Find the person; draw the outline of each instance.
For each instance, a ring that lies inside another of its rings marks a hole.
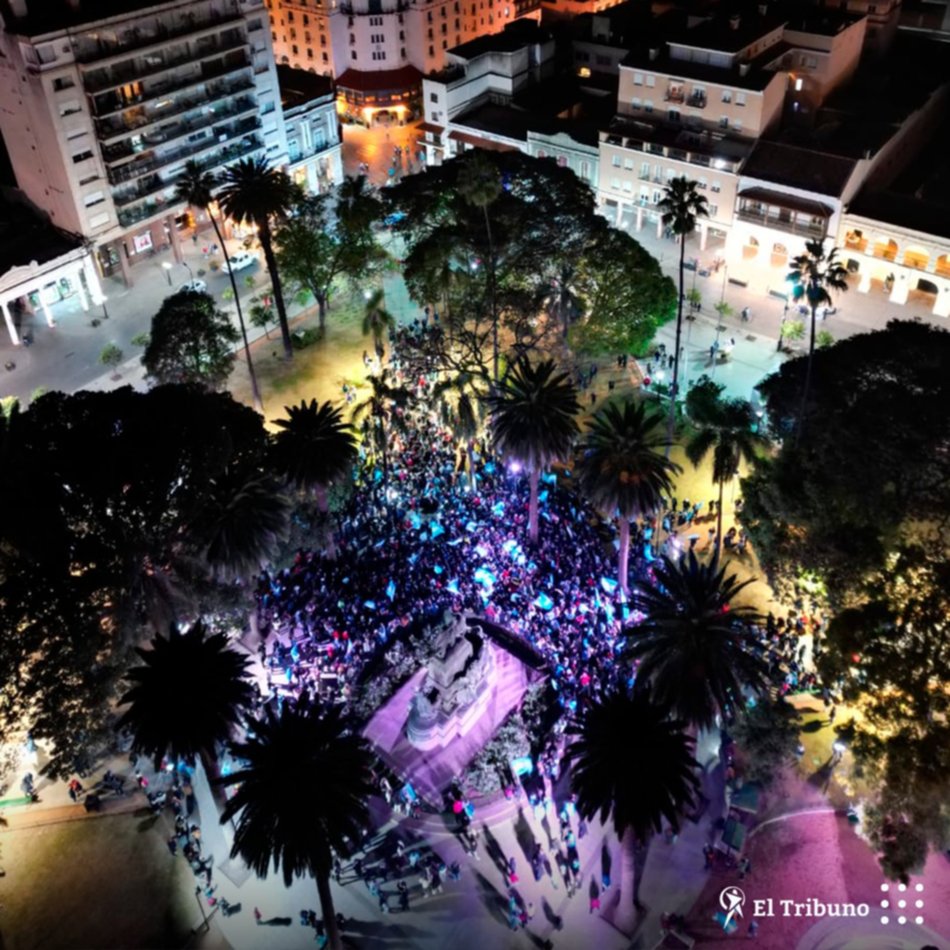
[[[596,910],[600,910],[601,904],[600,897],[596,894],[591,894],[590,901],[589,914],[593,914]]]
[[[754,919],[750,921],[748,929],[748,937],[751,939],[756,937],[759,927],[759,922]]]
[[[253,912],[256,923],[260,925],[262,921],[262,915],[259,909],[255,907]]]

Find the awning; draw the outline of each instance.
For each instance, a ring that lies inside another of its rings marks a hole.
[[[474,135],[457,131],[453,131],[449,133],[449,138],[472,146],[488,150],[503,151],[521,151],[515,146],[484,138]]]
[[[337,88],[346,91],[365,93],[398,92],[419,86],[423,74],[413,66],[408,65],[398,69],[390,70],[367,71],[351,69],[345,70],[336,81]]]
[[[833,209],[822,203],[786,193],[763,188],[753,188],[739,192],[738,198],[787,209],[811,215],[817,217],[830,218],[834,212]]]
[[[427,122],[422,122],[417,127],[420,131],[425,132],[439,134],[441,135],[444,131],[444,127]]]

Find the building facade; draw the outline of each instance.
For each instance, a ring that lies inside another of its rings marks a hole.
[[[308,192],[320,195],[343,181],[342,148],[341,131],[336,109],[335,91],[331,79],[283,65],[278,65],[277,70],[288,149],[288,172],[294,181]]]
[[[100,271],[131,283],[133,266],[156,250],[171,247],[180,260],[180,232],[193,224],[188,209],[174,197],[176,179],[189,159],[212,171],[244,158],[265,156],[274,164],[285,165],[288,158],[274,59],[262,0],[133,0],[111,5],[70,0],[51,16],[42,0],[8,0],[0,46],[0,124],[20,189],[60,227],[83,236],[94,245]],[[117,9],[116,15],[103,16],[103,9]]]
[[[335,78],[341,111],[349,119],[369,124],[381,117],[403,120],[418,112],[422,76],[445,68],[446,51],[481,36],[499,32],[508,24],[526,15],[539,20],[539,0],[266,0],[271,19],[273,45],[278,62]]]

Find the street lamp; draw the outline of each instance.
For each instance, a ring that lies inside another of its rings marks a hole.
[[[172,286],[171,272],[172,264],[164,260],[161,265],[161,266],[164,271],[168,285]]]
[[[181,262],[188,272],[189,276],[191,282],[194,282],[194,275],[190,266],[186,261],[182,260]]]

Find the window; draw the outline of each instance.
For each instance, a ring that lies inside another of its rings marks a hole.
[[[640,109],[642,105],[640,97],[633,97],[632,102],[631,100],[631,105],[633,109]]]
[[[616,154],[612,156],[612,163],[613,167],[619,168],[621,165],[621,160],[620,156]]]
[[[72,88],[76,85],[71,77],[61,77],[53,80],[53,90],[57,92]]]
[[[431,41],[434,37],[433,31],[430,27],[430,29],[428,29],[428,33],[427,38]]]
[[[710,190],[715,193],[719,193],[721,190],[721,184],[717,181],[713,181],[710,186]]]
[[[72,156],[73,163],[78,164],[93,157],[93,152],[87,149]]]
[[[447,49],[447,42],[448,41],[444,40],[442,42],[442,48],[443,50]]]
[[[742,128],[742,120],[733,120],[733,127],[736,132],[741,132]]]
[[[655,77],[650,75],[645,77],[645,85],[649,88],[655,88]]]
[[[721,116],[719,122],[720,128],[729,128],[729,120],[728,116]]]
[[[314,53],[312,49],[308,47],[306,52],[307,54],[307,58],[311,60],[314,58]]]
[[[643,80],[644,78],[642,73],[635,72],[633,81],[635,85],[643,85]]]
[[[724,89],[722,92],[721,101],[724,103],[731,103],[732,98],[732,94],[731,90]]]
[[[736,95],[735,104],[738,106],[745,106],[746,102],[746,96],[744,92],[737,92]]]
[[[354,49],[351,52],[351,59],[353,60],[357,60],[357,53]]]
[[[72,100],[62,103],[59,107],[59,113],[61,117],[67,116],[73,114],[79,113],[81,110],[80,104],[78,100]]]
[[[714,204],[708,204],[708,213],[709,217],[714,218],[718,216],[718,205]]]
[[[428,48],[428,54],[431,58],[435,55],[435,51],[433,46],[431,44]],[[431,35],[430,38],[431,40]]]
[[[400,42],[405,40],[405,35],[404,31],[400,30],[399,33],[399,38]]]
[[[84,186],[93,182],[99,179],[99,175],[93,175],[80,179],[79,184],[80,186]]]
[[[84,196],[83,200],[84,206],[88,208],[105,201],[105,195],[103,191],[97,191]]]
[[[67,135],[67,141],[73,141],[82,138],[88,134],[86,130],[78,130],[72,132]]]
[[[632,191],[632,183],[628,180],[624,180],[622,186],[624,192],[631,193]]]
[[[653,113],[653,104],[651,100],[645,100],[643,106],[644,110],[648,113]]]
[[[611,181],[611,188],[616,191],[621,190],[621,183],[619,179],[613,178]]]
[[[430,93],[430,102],[437,103],[438,103],[439,99],[439,97],[437,93]]]
[[[580,166],[580,176],[585,179],[590,180],[590,166],[589,162],[585,161],[581,161]]]
[[[699,178],[696,182],[697,188],[704,190],[707,188],[707,182],[705,178]]]
[[[297,56],[299,54],[299,50],[298,47],[295,43],[291,48],[292,54],[293,56]]]
[[[648,180],[650,176],[650,171],[651,167],[649,162],[642,162],[640,166],[639,175],[640,179]]]
[[[328,59],[328,55],[325,51],[322,54],[322,61],[324,64],[328,64],[329,60]]]
[[[656,205],[661,201],[663,196],[661,191],[657,189],[654,189],[651,196],[652,204]]]
[[[628,157],[624,159],[624,166],[625,170],[633,171],[634,164],[633,159]]]
[[[681,115],[678,109],[668,109],[668,120],[673,123],[679,123],[681,120]]]

